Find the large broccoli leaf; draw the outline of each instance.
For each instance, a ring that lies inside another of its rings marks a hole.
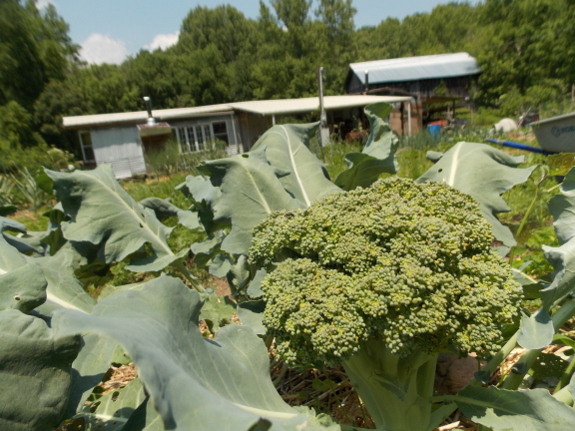
[[[266,154],[269,163],[273,166],[292,173],[279,179],[287,191],[305,207],[309,207],[317,198],[329,193],[342,191],[329,180],[323,164],[309,149],[309,143],[310,135],[316,131],[318,123],[300,125],[296,124],[277,125],[268,130],[256,143],[251,150],[252,153],[263,147],[267,147]]]
[[[72,262],[76,259],[76,253],[72,250],[68,248],[62,248],[56,255],[51,257],[29,258],[29,261],[37,263],[42,269],[48,283],[47,288],[47,298],[46,303],[39,307],[38,311],[46,315],[50,315],[52,310],[62,308],[76,309],[81,311],[90,312],[96,302],[93,298],[88,295],[79,281],[74,274]]]
[[[284,188],[278,177],[290,174],[270,165],[265,154],[266,147],[262,147],[256,151],[224,159],[206,162],[199,167],[202,172],[210,176],[213,185],[220,188],[222,194],[213,205],[215,220],[230,220],[232,225],[231,233],[222,242],[221,249],[230,253],[246,254],[251,244],[252,238],[252,229],[276,210],[293,210],[300,207],[299,201],[293,198]]]
[[[490,428],[494,431],[571,431],[575,422],[575,411],[571,408],[552,397],[546,389],[515,391],[500,390],[493,387],[485,388],[474,386],[467,386],[457,395],[452,397],[465,415],[474,421]]]
[[[510,230],[499,221],[495,215],[496,213],[509,211],[509,207],[500,196],[514,186],[527,180],[536,166],[523,169],[515,168],[525,160],[522,156],[514,157],[485,144],[476,143],[460,142],[453,147],[438,160],[435,164],[415,182],[435,181],[444,182],[457,189],[472,196],[480,205],[482,213],[492,226],[494,236],[506,246],[512,246],[516,243]]]
[[[71,365],[80,348],[79,338],[70,336],[54,337],[51,330],[42,319],[23,314],[18,310],[2,310],[0,314],[0,429],[14,431],[51,431],[60,421],[67,405],[71,382]]]
[[[9,258],[9,265],[0,261],[0,310],[13,308],[25,312],[33,311],[48,316],[56,309],[66,308],[89,312],[97,302],[87,294],[72,272],[70,262],[76,258],[75,253],[64,247],[53,257],[31,258],[22,255],[0,237],[0,260]],[[100,381],[110,364],[113,352],[118,343],[91,333],[82,340],[83,348],[73,364],[73,384],[70,392],[67,415],[75,414],[77,408],[82,405],[87,396]],[[30,340],[25,338],[26,332],[22,337],[22,344],[30,343]],[[32,324],[41,325],[31,320]]]
[[[561,247],[553,247],[543,246],[546,259],[554,266],[555,272],[555,276],[551,285],[541,291],[541,293],[545,307],[549,310],[555,305],[561,302],[564,298],[575,290],[575,173],[575,168],[569,171],[564,180],[561,186],[561,193],[553,197],[549,203],[549,210],[554,219],[554,225],[557,237]]]
[[[46,299],[46,291],[47,283],[43,272],[39,265],[34,262],[28,263],[25,256],[19,253],[18,250],[8,243],[5,239],[2,233],[7,226],[11,224],[10,220],[0,218],[0,310],[11,309],[21,310],[23,312],[28,312],[43,303]]]
[[[9,309],[16,309],[26,313],[43,303],[46,299],[46,289],[47,283],[42,270],[37,264],[31,262],[3,274],[0,273],[0,310]]]
[[[253,430],[258,424],[265,430],[270,423],[273,430],[339,430],[338,426],[325,427],[313,416],[295,409],[284,403],[271,382],[269,375],[269,359],[264,345],[251,329],[236,325],[229,325],[219,330],[213,341],[203,338],[198,328],[198,320],[201,308],[200,295],[188,288],[178,279],[163,276],[146,284],[140,291],[123,291],[99,303],[90,315],[69,310],[59,311],[54,319],[54,326],[60,335],[91,331],[112,337],[119,341],[138,367],[139,373],[167,429],[206,431],[232,431]]]
[[[397,172],[398,166],[395,153],[399,144],[398,138],[392,131],[390,127],[384,120],[389,114],[394,107],[386,103],[375,103],[367,106],[364,111],[370,123],[370,135],[362,153],[351,153],[346,155],[346,161],[348,165],[348,169],[340,173],[334,182],[345,190],[351,190],[357,187],[368,187],[376,181],[382,173],[389,173],[393,174]]]
[[[102,165],[92,171],[76,171],[72,173],[63,173],[46,170],[46,172],[53,181],[56,196],[61,202],[65,212],[72,220],[62,222],[62,228],[65,238],[71,241],[85,241],[101,246],[99,259],[104,262],[120,261],[142,248],[145,244],[149,244],[152,251],[152,256],[134,258],[126,268],[135,271],[159,271],[182,257],[186,253],[174,254],[168,246],[167,239],[172,229],[159,222],[153,211],[142,207],[129,196],[116,181],[110,165]]]

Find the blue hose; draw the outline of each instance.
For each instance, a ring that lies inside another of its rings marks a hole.
[[[553,152],[544,150],[541,148],[532,146],[511,141],[501,140],[490,138],[486,138],[486,141],[491,143],[523,150],[531,152],[545,154],[543,155],[556,154]]]

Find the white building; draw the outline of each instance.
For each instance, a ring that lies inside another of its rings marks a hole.
[[[234,154],[248,151],[258,138],[282,116],[291,116],[316,112],[319,121],[319,97],[297,99],[252,101],[187,108],[166,109],[152,111],[157,124],[151,127],[147,125],[148,115],[147,111],[63,117],[64,128],[77,130],[79,137],[84,162],[98,165],[104,163],[111,164],[117,178],[125,178],[133,175],[146,173],[145,153],[156,145],[168,135],[178,142],[181,153],[202,151],[217,140],[225,142],[228,154]],[[401,96],[381,96],[347,95],[323,97],[330,125],[349,119],[361,117],[364,106],[372,103],[385,102],[393,104],[410,103],[413,98]]]

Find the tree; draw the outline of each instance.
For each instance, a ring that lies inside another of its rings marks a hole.
[[[15,101],[26,109],[30,109],[34,101],[42,91],[46,78],[44,71],[44,66],[41,60],[39,48],[34,37],[36,30],[33,25],[34,23],[26,13],[17,0],[0,0],[0,33],[2,37],[0,41],[0,105],[4,105],[11,101]]]

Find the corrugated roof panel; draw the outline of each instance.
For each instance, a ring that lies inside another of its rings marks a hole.
[[[476,59],[467,53],[462,53],[433,55],[382,60],[350,64],[350,67],[359,79],[365,83],[365,71],[369,71],[369,83],[375,83],[398,82],[425,79],[442,78],[474,75],[481,72]]]

